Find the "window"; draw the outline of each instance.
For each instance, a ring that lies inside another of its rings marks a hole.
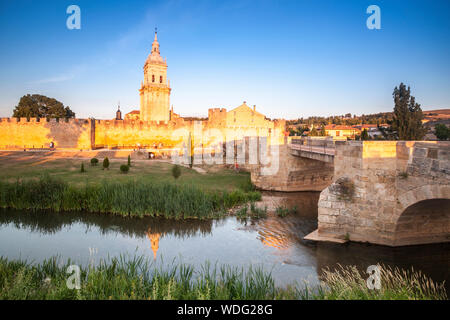
[[[336,136],[340,136],[340,131],[336,131]]]
[[[164,77],[160,76],[160,83],[163,83],[163,78]]]
[[[152,82],[155,82],[155,75],[152,75]]]

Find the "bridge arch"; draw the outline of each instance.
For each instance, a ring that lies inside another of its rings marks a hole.
[[[398,209],[398,217],[395,225],[394,240],[395,245],[409,245],[450,241],[450,199],[449,186],[445,185],[426,185],[411,190],[399,196],[398,198],[400,205]]]
[[[450,199],[450,186],[441,184],[436,184],[432,185],[426,185],[412,189],[398,196],[398,199],[400,206],[399,208],[401,212],[400,213],[410,206],[416,203],[424,200],[435,199]]]

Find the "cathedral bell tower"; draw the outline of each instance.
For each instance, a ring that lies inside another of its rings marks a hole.
[[[155,36],[152,45],[152,50],[147,59],[144,66],[144,79],[139,90],[140,94],[140,118],[144,121],[164,121],[166,122],[170,120],[170,91],[171,93],[170,83],[167,78],[167,65],[166,60],[161,57],[160,54],[159,44],[157,38],[157,32],[155,29]]]

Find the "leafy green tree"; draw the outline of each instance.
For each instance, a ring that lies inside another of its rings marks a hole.
[[[320,132],[320,136],[326,136],[326,132],[324,124],[321,128]]]
[[[109,169],[109,165],[110,165],[108,157],[105,157],[103,161],[103,169]]]
[[[395,105],[392,125],[393,137],[397,140],[421,140],[424,136],[426,131],[422,124],[423,114],[419,104],[415,102],[415,98],[410,95],[410,87],[407,88],[402,82],[399,86],[394,88],[393,95]]]
[[[435,127],[435,133],[436,137],[440,140],[449,140],[450,138],[450,128],[448,127],[444,124],[436,124]]]
[[[361,135],[360,139],[363,140],[369,140],[369,136],[366,128],[365,127],[361,133]]]
[[[96,166],[98,164],[99,160],[97,158],[93,158],[90,160],[91,166]]]
[[[178,179],[181,174],[181,170],[179,166],[178,165],[174,165],[172,168],[171,173],[172,171],[172,176],[176,179]]]
[[[120,167],[120,168],[121,173],[125,173],[124,174],[128,173],[130,167],[127,165],[122,164]]]
[[[310,131],[310,134],[308,135],[313,136],[318,136],[319,133],[318,132],[315,127]]]
[[[75,113],[68,107],[64,107],[64,105],[56,99],[37,94],[32,95],[28,94],[21,97],[19,104],[15,108],[13,112],[13,117],[21,117],[56,118],[75,118]]]

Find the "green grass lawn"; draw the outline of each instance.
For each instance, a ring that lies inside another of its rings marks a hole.
[[[13,157],[0,157],[0,169],[3,173],[0,177],[0,207],[22,210],[43,210],[66,211],[76,210],[117,214],[125,216],[162,216],[168,218],[182,219],[192,218],[207,219],[226,215],[229,209],[247,202],[259,201],[261,196],[260,192],[255,192],[248,173],[239,173],[225,168],[213,167],[203,168],[200,173],[187,167],[180,167],[181,175],[176,180],[172,174],[173,163],[158,161],[132,161],[131,167],[128,173],[122,173],[119,169],[121,165],[128,164],[126,160],[111,159],[109,169],[103,169],[103,165],[90,166],[90,160],[37,157],[25,156],[20,158]],[[81,164],[84,164],[85,172],[80,172]]]
[[[110,159],[110,166],[109,170],[102,170],[102,158],[97,166],[91,166],[89,160],[75,159],[54,159],[31,157],[19,160],[15,158],[0,157],[0,179],[12,182],[19,178],[36,178],[47,172],[51,177],[58,177],[72,185],[83,186],[86,182],[89,184],[98,184],[104,181],[125,182],[133,180],[143,180],[147,182],[165,182],[176,183],[180,185],[192,184],[205,190],[226,190],[230,191],[234,189],[239,188],[250,183],[250,176],[248,172],[237,173],[233,170],[222,168],[209,169],[205,174],[199,173],[192,169],[181,166],[181,176],[175,181],[171,173],[173,164],[164,162],[140,160],[131,162],[132,166],[127,174],[121,173],[119,169],[120,165],[127,164],[127,160]],[[81,163],[84,163],[85,173],[80,172]]]

